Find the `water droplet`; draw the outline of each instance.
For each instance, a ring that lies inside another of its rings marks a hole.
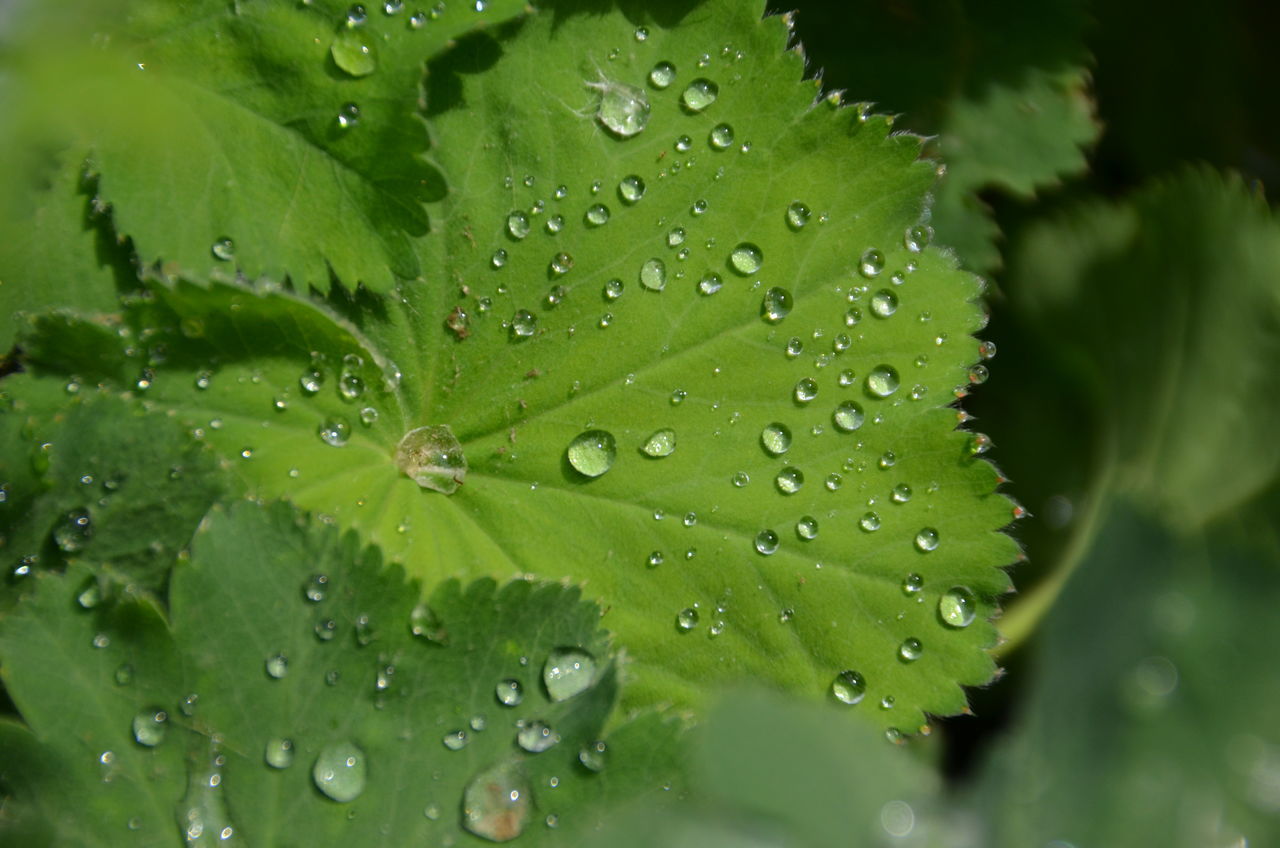
[[[834,425],[843,432],[851,432],[860,428],[864,421],[864,409],[855,401],[844,401],[837,406],[832,416]],[[847,385],[843,380],[843,373],[841,383]]]
[[[398,468],[422,488],[449,494],[455,492],[465,479],[468,467],[460,444],[447,425],[429,425],[411,430],[402,437],[396,449],[395,462]]]
[[[687,392],[681,389],[675,389],[670,396],[670,402],[673,407],[679,405],[687,398]]]
[[[214,242],[211,248],[211,252],[216,259],[223,261],[232,261],[235,257],[235,247],[232,239],[224,237]]]
[[[362,750],[353,743],[331,743],[321,749],[313,765],[312,774],[316,786],[325,795],[337,802],[349,802],[360,796],[366,786],[367,768],[365,756]]]
[[[648,260],[642,265],[639,276],[640,281],[645,288],[654,291],[660,291],[664,289],[667,277],[665,264],[661,259],[653,258]]]
[[[707,272],[700,280],[698,284],[698,290],[700,294],[707,296],[713,295],[720,291],[723,285],[722,278],[717,273],[711,272]]]
[[[507,218],[507,229],[511,236],[517,239],[523,239],[528,235],[531,229],[531,225],[527,214],[519,210],[510,212]]]
[[[584,215],[584,220],[589,226],[596,227],[602,226],[607,223],[610,217],[610,211],[605,205],[597,203],[589,206]]]
[[[74,553],[82,550],[92,536],[92,522],[89,512],[84,509],[77,509],[66,513],[54,528],[52,534],[53,540],[59,549],[67,553]]]
[[[897,370],[891,366],[885,364],[881,364],[872,369],[866,377],[866,387],[869,393],[877,397],[887,397],[895,392],[899,388],[900,382]]]
[[[824,485],[830,491],[837,491],[843,486],[843,478],[838,473],[831,473],[825,478]]]
[[[675,227],[668,233],[666,241],[669,247],[676,247],[680,245],[685,241],[686,235],[686,231],[681,227]]]
[[[321,574],[313,574],[303,585],[304,598],[312,602],[318,602],[322,601],[326,598],[328,586],[328,579],[327,575]]]
[[[318,433],[322,441],[333,447],[342,447],[348,442],[352,426],[344,419],[340,417],[331,417],[323,422],[318,429]]]
[[[857,307],[852,307],[844,314],[844,322],[847,327],[851,327],[855,326],[861,321],[862,315],[861,311]]]
[[[365,407],[360,410],[359,415],[360,420],[363,426],[370,427],[379,419],[379,413],[377,409],[373,407]]]
[[[968,375],[968,379],[971,384],[978,385],[986,382],[989,377],[989,372],[986,366],[979,364],[975,364],[969,370]]]
[[[362,29],[349,27],[340,31],[331,44],[330,53],[336,66],[351,76],[362,77],[371,74],[376,70],[377,63],[372,36]]]
[[[355,102],[346,102],[340,109],[336,119],[337,126],[341,129],[349,129],[355,126],[359,123],[360,115],[360,108]]]
[[[666,89],[674,81],[676,74],[676,68],[669,62],[663,61],[657,63],[650,71],[648,77],[650,84],[655,88],[661,90]]]
[[[651,569],[662,565],[665,560],[664,554],[660,551],[653,551],[647,558],[646,563]]]
[[[882,470],[886,470],[896,465],[897,459],[896,453],[890,450],[881,455],[878,461],[878,465]]]
[[[896,312],[898,305],[898,299],[895,293],[887,289],[881,289],[872,295],[870,302],[870,309],[875,316],[881,318],[887,318],[891,316]]]
[[[632,205],[641,200],[646,190],[645,182],[638,176],[634,175],[630,175],[621,180],[618,187],[618,193],[621,200],[628,205]]]
[[[337,624],[336,620],[329,618],[322,618],[316,622],[313,629],[317,638],[323,642],[332,641],[337,631]]]
[[[642,42],[646,41],[649,35],[649,32],[647,28],[642,26],[637,28],[634,32],[634,37],[637,42]]]
[[[921,657],[923,650],[922,642],[916,638],[912,637],[904,640],[899,647],[898,654],[902,661],[907,662],[913,662]]]
[[[882,253],[878,250],[872,248],[865,251],[862,255],[859,262],[859,272],[863,277],[871,278],[880,274],[884,267],[885,263],[885,259]]]
[[[754,547],[760,554],[767,555],[772,555],[778,550],[779,544],[779,537],[774,531],[766,529],[759,532],[754,539]]]
[[[646,94],[642,89],[601,78],[599,82],[590,82],[585,85],[599,92],[600,98],[597,110],[597,119],[602,126],[618,138],[630,138],[642,132],[647,125],[650,113],[650,105]]]
[[[724,150],[732,146],[734,139],[734,132],[731,126],[725,122],[717,125],[710,131],[708,139],[711,147],[717,150]]]
[[[578,757],[580,763],[589,770],[596,773],[600,772],[605,768],[607,761],[607,744],[602,741],[596,741],[580,749]]]
[[[973,593],[965,586],[954,586],[940,597],[938,605],[938,613],[944,624],[953,628],[966,628],[975,620],[977,609],[977,603]]]
[[[901,586],[902,593],[908,597],[916,595],[922,591],[924,583],[922,576],[916,573],[909,573],[903,580]]]
[[[930,552],[936,549],[939,543],[939,535],[937,530],[931,527],[927,527],[920,530],[916,535],[914,542],[916,547],[923,552]]]
[[[643,452],[648,456],[658,458],[669,456],[675,450],[676,444],[675,431],[670,429],[660,429],[649,436],[642,447]]]
[[[152,708],[141,711],[134,716],[132,723],[132,729],[135,740],[138,744],[148,747],[155,747],[162,742],[166,734],[168,717],[165,711]]]
[[[874,532],[881,528],[881,518],[875,511],[869,511],[862,516],[859,521],[859,526],[866,532]]]
[[[803,472],[799,469],[791,466],[787,466],[780,470],[775,478],[775,483],[780,492],[787,495],[794,494],[800,491],[803,486],[804,478]]]
[[[513,761],[499,764],[479,773],[467,784],[463,798],[463,825],[466,830],[482,838],[495,842],[511,841],[520,835],[528,819],[531,797],[527,782],[520,772],[518,763]]]
[[[996,355],[997,350],[996,343],[989,341],[984,341],[980,343],[978,351],[980,356],[987,361]]]
[[[880,702],[881,709],[886,710],[892,709],[896,703],[896,698],[892,695],[885,695]]]
[[[788,358],[794,358],[800,355],[803,351],[803,343],[800,338],[792,336],[787,342],[785,348],[785,353]]]
[[[818,536],[818,523],[816,519],[811,516],[806,515],[797,521],[796,526],[796,532],[798,537],[807,541],[812,540]]]
[[[818,386],[815,380],[806,377],[797,382],[794,388],[794,396],[797,401],[801,403],[807,403],[816,398],[818,391]]]
[[[695,628],[699,622],[699,614],[697,610],[693,608],[685,608],[678,613],[676,617],[676,624],[678,629],[683,632],[687,632]]]
[[[461,750],[469,744],[470,738],[466,731],[459,729],[446,734],[442,738],[442,742],[445,747],[452,751],[456,751]]]
[[[299,384],[305,395],[313,395],[319,392],[323,386],[324,382],[324,377],[323,372],[315,368],[311,368],[303,372],[299,379]]]
[[[565,222],[563,215],[555,214],[548,218],[544,225],[548,234],[557,234],[563,229]]]
[[[523,688],[519,681],[512,679],[505,679],[498,683],[495,690],[496,698],[503,706],[512,707],[518,706],[523,700]]]
[[[543,666],[543,683],[547,684],[547,692],[553,701],[565,701],[588,688],[595,680],[595,658],[581,648],[557,648],[551,652]]]
[[[893,487],[891,494],[891,498],[894,503],[902,504],[909,502],[912,496],[912,489],[906,483],[899,483]]]
[[[850,670],[845,670],[838,674],[832,684],[832,693],[839,702],[848,705],[856,705],[864,698],[866,689],[866,681],[860,673]]]
[[[750,481],[749,475],[744,471],[737,471],[731,476],[731,481],[734,486],[738,488],[742,488],[748,485]]]
[[[574,262],[572,255],[566,252],[559,252],[553,256],[549,266],[551,272],[557,276],[562,276],[572,269]],[[533,319],[532,315],[525,311],[517,312],[511,328],[516,331],[516,321],[525,317]],[[536,325],[536,320],[526,322],[529,326],[528,332],[515,332],[521,337],[531,335]]]
[[[699,112],[703,111],[713,104],[717,98],[719,89],[717,84],[705,78],[699,78],[691,82],[681,95],[681,100],[684,107],[691,112]]]
[[[265,667],[266,673],[272,678],[277,679],[281,679],[288,675],[289,663],[288,659],[284,654],[278,653],[267,658],[265,662]]]
[[[811,211],[808,206],[801,202],[795,201],[788,206],[786,212],[786,220],[789,227],[793,230],[798,231],[804,227],[809,221],[811,217]]]
[[[616,443],[612,434],[602,430],[588,430],[578,435],[570,444],[567,450],[567,458],[573,468],[583,475],[592,478],[601,476],[610,469],[616,457]]]
[[[339,378],[338,384],[339,392],[343,399],[349,402],[357,399],[362,396],[365,390],[365,385],[363,379],[358,374],[348,371],[344,371]]]
[[[729,262],[733,270],[740,275],[747,276],[758,272],[762,266],[763,256],[761,249],[752,243],[741,243],[730,253]]]
[[[517,741],[521,748],[531,753],[541,753],[556,745],[560,740],[560,736],[548,725],[544,721],[535,720],[524,724],[517,732]]]
[[[904,234],[904,245],[911,253],[919,253],[927,246],[931,238],[932,233],[929,227],[922,225],[916,225],[907,228]]]
[[[762,299],[761,314],[765,321],[769,323],[777,323],[783,320],[791,311],[793,304],[793,298],[790,292],[786,289],[778,287],[772,287],[767,290]]]
[[[265,743],[264,758],[265,762],[272,768],[283,769],[290,767],[294,761],[295,751],[292,741],[282,737],[272,737]]]

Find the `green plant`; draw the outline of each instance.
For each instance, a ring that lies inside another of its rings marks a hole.
[[[1095,136],[1080,8],[955,10],[958,45],[996,45],[971,64],[909,37],[915,21],[861,9],[872,47],[829,69],[857,96],[879,96],[937,139],[895,130],[897,120],[808,81],[791,20],[728,0],[653,5],[575,2],[352,6],[327,0],[132,0],[68,16],[28,9],[5,55],[8,112],[0,302],[19,319],[6,328],[0,526],[9,580],[0,590],[0,671],[12,707],[0,727],[0,833],[22,844],[436,842],[751,844],[1017,844],[1063,838],[1113,844],[1166,825],[1179,795],[1224,799],[1183,828],[1189,845],[1273,830],[1275,742],[1260,726],[1280,683],[1260,654],[1241,662],[1255,695],[1215,720],[1200,753],[1208,780],[1158,756],[1230,674],[1203,646],[1250,632],[1228,614],[1232,586],[1253,585],[1260,610],[1274,594],[1275,537],[1265,522],[1280,459],[1251,400],[1271,401],[1280,238],[1272,212],[1228,176],[1186,169],[1121,201],[1034,208],[1036,193],[1081,172]],[[990,421],[1034,433],[1010,452],[1036,498],[1076,484],[1081,514],[1068,544],[1028,532],[1053,566],[996,626],[1019,546],[1005,530],[1023,515],[955,401],[988,378],[983,278],[998,273],[992,303],[1028,338],[1024,403]],[[954,716],[1039,625],[1043,668],[1030,676],[1027,719],[969,780],[944,785],[932,760],[934,717]],[[1079,450],[1045,452],[1065,385],[1096,420],[1068,422]],[[1116,739],[1150,739],[1113,764],[1114,785],[1080,778]],[[1188,395],[1230,413],[1191,430],[1173,413]],[[1095,618],[1097,670],[1080,674],[1075,623]],[[1209,296],[1248,306],[1248,316],[1187,318]],[[1058,775],[1053,802],[1019,803],[1045,767]],[[1075,698],[1115,736],[1084,724],[1064,740],[1046,729],[1076,722]],[[869,79],[911,48],[921,52],[898,79]],[[1104,570],[1128,552],[1144,564],[1116,582]],[[1159,305],[1134,280],[1161,278]],[[1152,370],[1152,348],[1181,350]],[[1122,800],[1101,811],[1099,786]]]

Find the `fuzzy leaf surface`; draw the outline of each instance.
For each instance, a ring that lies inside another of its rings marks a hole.
[[[496,764],[509,765],[529,806],[501,826],[527,833],[521,843],[543,844],[557,835],[544,821],[558,815],[567,825],[588,826],[607,801],[641,796],[673,778],[676,726],[652,714],[623,725],[608,737],[604,769],[595,773],[579,763],[579,750],[601,738],[617,694],[616,667],[596,607],[580,600],[578,591],[554,585],[443,582],[429,599],[436,616],[413,615],[419,595],[398,566],[384,568],[375,549],[362,549],[354,535],[303,520],[285,505],[259,507],[243,502],[211,514],[186,560],[174,569],[168,618],[148,601],[129,598],[67,615],[86,570],[74,565],[65,576],[41,574],[32,595],[0,626],[4,684],[28,724],[0,727],[4,778],[19,822],[40,822],[57,844],[110,844],[169,845],[199,823],[206,839],[255,844],[331,844],[338,838],[371,845],[394,833],[398,841],[485,844],[462,829],[464,789],[473,778]],[[363,790],[342,803],[318,791],[312,765],[331,744],[355,744],[368,770]],[[543,683],[544,667],[554,650],[579,649],[592,663],[584,690],[557,701]],[[536,755],[516,744],[518,720],[553,727],[555,744]],[[163,737],[154,747],[136,742],[133,718],[166,712]],[[504,679],[519,682],[524,698],[510,707],[495,694]],[[279,738],[291,740],[289,765],[267,761]],[[443,740],[459,730],[466,744],[453,751]]]

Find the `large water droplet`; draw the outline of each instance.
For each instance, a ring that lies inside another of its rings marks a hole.
[[[765,321],[772,323],[778,323],[790,314],[793,304],[793,298],[790,292],[786,289],[778,287],[772,287],[767,290],[762,299],[761,314]]]
[[[845,432],[851,432],[860,428],[864,420],[864,412],[861,406],[853,401],[844,401],[837,406],[833,414],[833,422],[837,428]]]
[[[376,70],[377,62],[374,50],[374,42],[370,34],[360,28],[344,28],[339,33],[331,45],[330,52],[335,63],[341,70],[354,77],[362,77],[371,74]]]
[[[923,552],[930,552],[936,549],[939,543],[939,535],[937,530],[931,527],[927,527],[920,530],[916,535],[914,542],[916,547]]]
[[[904,640],[899,646],[898,653],[902,661],[909,663],[919,659],[923,652],[923,645],[919,639],[912,637]]]
[[[639,275],[640,282],[647,289],[657,291],[663,290],[666,284],[667,275],[665,263],[660,259],[652,258],[643,263]]]
[[[327,796],[337,802],[349,802],[360,796],[366,786],[367,764],[363,751],[352,742],[328,744],[320,750],[312,769],[313,780],[318,789]]]
[[[959,586],[954,586],[940,597],[938,607],[939,616],[946,625],[955,628],[964,628],[970,625],[975,619],[977,610],[977,603],[973,594],[967,587]]]
[[[650,457],[659,458],[669,456],[676,448],[676,437],[673,429],[660,429],[649,436],[642,447],[643,452]]]
[[[578,435],[570,444],[567,450],[567,458],[573,468],[583,475],[592,478],[601,476],[611,468],[616,456],[616,444],[613,434],[603,430],[588,430]]]
[[[579,648],[558,648],[551,652],[543,667],[543,679],[548,693],[553,701],[564,701],[580,693],[593,684],[596,670],[596,661],[590,653]]]
[[[800,469],[789,466],[780,470],[775,478],[775,483],[780,492],[788,495],[798,493],[803,486],[804,482],[804,474]]]
[[[524,724],[517,732],[517,741],[521,748],[531,753],[541,753],[551,748],[560,741],[560,737],[550,726],[543,722],[535,720]]]
[[[759,532],[754,539],[754,546],[758,553],[768,556],[773,554],[778,550],[779,544],[779,537],[774,531],[766,529]]]
[[[691,82],[681,95],[682,103],[686,109],[692,112],[701,112],[714,103],[718,96],[718,84],[704,78],[699,78]]]
[[[660,90],[668,88],[674,80],[676,75],[676,67],[669,62],[661,61],[656,64],[650,71],[648,77],[650,84],[655,88]]]
[[[403,436],[396,448],[395,461],[398,468],[422,488],[449,494],[455,492],[465,479],[468,467],[460,444],[447,425],[429,425],[411,430]]]
[[[886,397],[892,394],[899,388],[900,382],[898,372],[892,366],[881,364],[872,369],[866,377],[866,387],[871,394],[877,397]]]
[[[848,705],[854,705],[858,703],[864,698],[866,690],[866,682],[862,675],[856,671],[846,670],[838,674],[832,684],[832,693],[839,702]]]
[[[528,819],[531,799],[527,782],[521,773],[517,762],[507,762],[492,767],[476,775],[465,787],[463,799],[463,826],[470,832],[482,838],[495,842],[511,841],[520,835]]]
[[[618,187],[618,193],[621,200],[628,205],[633,205],[641,200],[646,190],[645,182],[639,176],[633,175],[629,175],[621,180]]]
[[[278,769],[284,769],[291,766],[295,757],[295,749],[292,741],[282,737],[272,737],[266,741],[264,752],[264,760],[270,767]]]
[[[584,767],[593,772],[601,772],[605,768],[607,760],[607,744],[602,741],[596,741],[584,747],[579,752],[579,761]]]
[[[523,688],[519,681],[512,679],[505,679],[497,684],[495,691],[496,699],[503,705],[509,707],[514,707],[519,705],[523,699]]]
[[[765,450],[773,456],[779,456],[785,453],[791,446],[792,437],[790,429],[784,424],[778,422],[774,422],[763,428],[761,435],[761,443]]]
[[[740,275],[746,276],[756,273],[762,267],[763,253],[759,247],[751,243],[744,242],[735,247],[729,256],[729,263],[733,270]]]
[[[132,721],[132,727],[134,738],[138,744],[148,747],[155,747],[163,741],[166,733],[168,716],[165,711],[152,708],[141,711],[135,715]]]
[[[620,138],[631,138],[645,129],[650,115],[650,105],[644,91],[639,88],[603,79],[598,82],[587,83],[588,87],[597,91],[600,96],[597,112],[597,121],[610,132]]]

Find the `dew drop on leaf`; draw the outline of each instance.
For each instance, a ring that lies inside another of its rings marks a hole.
[[[519,705],[523,700],[523,688],[519,681],[512,679],[506,679],[499,682],[495,689],[495,695],[500,704],[507,707],[514,707]]]
[[[52,533],[53,540],[59,549],[67,553],[74,553],[80,551],[92,536],[92,522],[89,512],[84,509],[77,509],[66,513],[55,527]]]
[[[814,379],[806,377],[797,382],[794,388],[794,396],[796,400],[801,403],[806,403],[810,402],[816,398],[818,391],[818,385]]]
[[[800,491],[804,482],[804,473],[799,469],[791,466],[787,466],[780,470],[775,477],[775,484],[780,492],[786,495],[794,494]]]
[[[761,433],[761,444],[768,453],[773,456],[780,456],[790,449],[792,438],[791,430],[785,425],[779,422],[774,422],[765,426]]]
[[[422,488],[449,494],[455,492],[465,479],[467,471],[467,463],[460,444],[447,425],[429,425],[411,430],[403,436],[396,448],[395,461],[398,468]]]
[[[833,413],[832,419],[835,426],[840,430],[846,432],[851,432],[860,428],[864,421],[864,411],[860,404],[854,401],[844,401],[838,405]]]
[[[318,429],[318,434],[324,443],[333,447],[341,447],[347,444],[351,430],[351,426],[344,418],[334,416],[325,420]]]
[[[476,775],[467,785],[463,793],[462,822],[465,829],[477,836],[495,842],[507,842],[521,835],[528,818],[531,800],[527,782],[522,775],[516,762],[506,762],[492,767]]]
[[[665,89],[671,85],[675,78],[676,74],[676,67],[669,62],[663,61],[656,63],[650,71],[648,77],[650,84],[655,88],[661,90]]]
[[[887,318],[893,315],[896,311],[898,307],[898,298],[891,290],[885,289],[881,289],[871,296],[870,307],[872,314],[880,318]]]
[[[233,240],[225,237],[214,242],[211,249],[213,256],[217,259],[223,261],[232,261],[235,257],[235,248]]]
[[[863,253],[860,259],[858,269],[860,274],[865,277],[870,278],[874,277],[880,274],[884,267],[885,263],[885,259],[882,253],[874,248],[870,248]]]
[[[904,236],[904,245],[909,252],[916,253],[921,252],[928,244],[932,234],[929,227],[922,225],[915,225],[906,229]]]
[[[603,430],[587,430],[575,437],[567,448],[567,458],[572,467],[584,476],[595,478],[609,471],[616,457],[616,442],[612,434]]]
[[[445,734],[442,738],[442,744],[448,749],[452,751],[459,751],[466,747],[470,742],[470,738],[466,731],[460,729]]]
[[[862,516],[859,520],[859,525],[863,531],[870,533],[878,530],[881,526],[881,518],[875,511],[869,511]]]
[[[818,523],[816,519],[811,516],[806,515],[797,521],[796,526],[796,533],[799,538],[806,541],[810,541],[816,538],[818,534]]]
[[[567,273],[572,269],[574,262],[572,255],[566,252],[559,252],[553,256],[549,266],[552,273],[557,276],[561,276]],[[536,319],[528,323],[531,329],[527,333],[520,333],[521,336],[531,335],[536,326]],[[528,316],[529,319],[533,319],[533,316],[527,312],[520,312],[517,316]],[[511,326],[515,329],[515,318]]]
[[[916,595],[922,591],[924,582],[922,576],[917,573],[909,573],[903,580],[901,586],[902,593],[909,597]]]
[[[919,659],[923,652],[923,647],[921,641],[913,636],[904,640],[900,645],[898,650],[898,654],[901,660],[909,663]]]
[[[281,679],[287,676],[289,668],[289,660],[284,654],[278,653],[267,658],[265,662],[265,671],[272,679]]]
[[[699,78],[691,82],[681,95],[681,102],[687,110],[693,112],[702,112],[714,103],[718,96],[719,89],[717,84],[710,80],[703,78]]]
[[[578,759],[581,764],[591,772],[599,773],[605,768],[607,761],[607,744],[603,741],[595,741],[584,747],[579,751]]]
[[[676,617],[676,624],[678,629],[682,632],[687,632],[693,629],[698,625],[700,616],[697,610],[691,607],[681,610]]]
[[[729,262],[733,270],[740,275],[747,276],[758,272],[763,262],[763,253],[759,247],[751,243],[741,243],[730,253]]]
[[[939,535],[937,530],[931,527],[922,528],[916,535],[914,542],[916,547],[922,552],[929,552],[933,551],[938,547],[939,541]]]
[[[973,594],[968,588],[961,586],[954,586],[940,597],[938,605],[938,613],[943,623],[950,627],[957,628],[964,628],[970,625],[975,619],[977,610],[977,604]]]
[[[848,705],[854,705],[858,703],[865,697],[866,683],[862,675],[856,671],[846,670],[839,673],[834,680],[831,687],[832,693],[839,702]]]
[[[358,124],[360,117],[360,108],[355,102],[346,102],[339,110],[336,120],[337,126],[341,129],[348,129]]]
[[[665,428],[657,431],[650,435],[643,445],[641,450],[648,456],[657,458],[668,457],[676,448],[676,435],[673,429]]]
[[[282,737],[270,737],[265,744],[264,761],[271,767],[277,769],[284,769],[290,767],[294,761],[295,751],[292,741]]]
[[[529,234],[531,227],[528,215],[524,212],[519,210],[514,210],[508,215],[506,224],[508,233],[515,239],[523,239]]]
[[[891,366],[885,364],[881,364],[872,369],[866,377],[866,385],[868,392],[877,397],[887,397],[895,392],[899,388],[900,380],[897,370]]]
[[[331,45],[330,53],[336,65],[350,76],[361,77],[371,74],[376,70],[377,63],[372,38],[361,28],[346,28],[341,30]]]
[[[543,667],[543,680],[549,695],[553,701],[564,701],[577,695],[593,684],[596,670],[596,661],[590,653],[579,648],[557,648],[550,653]]]
[[[787,207],[786,214],[787,225],[793,230],[798,231],[804,227],[809,221],[811,216],[811,212],[808,206],[801,202],[797,201],[792,203]]]
[[[712,148],[718,150],[724,150],[732,146],[734,139],[734,132],[732,126],[726,123],[722,123],[715,126],[710,132],[708,138],[709,143]]]
[[[517,732],[517,741],[521,748],[531,753],[541,753],[556,745],[560,740],[559,735],[548,725],[544,722],[536,720],[524,724]]]
[[[313,574],[303,585],[303,589],[304,597],[309,601],[316,603],[324,600],[327,596],[328,584],[328,579],[327,575],[321,574]]]
[[[600,82],[587,82],[588,87],[598,92],[600,97],[596,114],[597,119],[604,128],[618,138],[631,138],[643,131],[647,125],[650,113],[650,105],[646,94],[642,89],[601,78]]]
[[[312,771],[313,781],[319,790],[334,801],[349,802],[360,796],[365,788],[367,776],[367,763],[363,751],[352,742],[328,744],[321,749],[314,763]]]
[[[432,642],[442,644],[447,643],[447,633],[443,623],[433,609],[424,602],[419,602],[410,613],[410,631],[413,636]]]
[[[761,314],[765,321],[769,323],[779,323],[790,314],[793,304],[793,296],[789,290],[779,287],[771,287],[765,293],[762,299]]]
[[[621,180],[618,187],[618,193],[621,200],[628,205],[633,205],[641,200],[646,190],[645,182],[639,176],[633,175],[629,175]]]
[[[766,529],[759,532],[754,539],[754,546],[757,552],[766,556],[774,554],[778,550],[779,544],[779,540],[778,536],[774,531]]]
[[[610,215],[609,209],[605,205],[597,203],[589,206],[584,215],[585,222],[590,226],[595,227],[602,226],[608,222]]]
[[[665,263],[661,259],[651,258],[642,265],[639,276],[641,284],[646,288],[653,291],[660,291],[665,288],[667,276]]]
[[[133,736],[137,743],[146,747],[155,747],[163,741],[166,733],[168,716],[163,710],[152,708],[140,711],[134,717],[132,721]]]

